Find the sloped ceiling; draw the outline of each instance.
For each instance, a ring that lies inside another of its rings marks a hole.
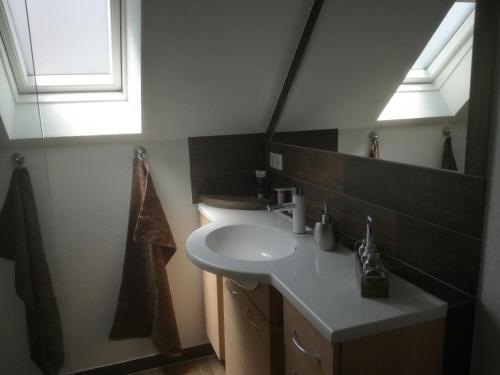
[[[143,132],[147,137],[169,138],[259,132],[265,131],[313,2],[309,0],[147,0],[142,2],[142,70]]]
[[[330,1],[326,0],[312,36],[309,46],[277,127],[277,131],[334,128],[356,128],[372,126],[392,95],[398,87],[452,4],[452,0],[366,0],[362,1],[342,0]]]

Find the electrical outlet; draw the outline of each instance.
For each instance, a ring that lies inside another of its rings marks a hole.
[[[269,161],[270,167],[281,171],[283,167],[282,158],[282,154],[281,154],[270,152],[269,157]]]

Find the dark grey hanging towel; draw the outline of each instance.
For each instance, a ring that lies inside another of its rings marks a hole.
[[[180,343],[169,285],[165,267],[175,252],[176,245],[168,223],[157,195],[150,175],[147,162],[135,159],[134,164],[127,241],[121,286],[114,322],[109,337],[114,340],[143,337],[150,337],[159,351],[166,356],[175,356],[181,354]]]
[[[452,147],[452,138],[449,136],[447,136],[444,143],[442,158],[441,168],[444,169],[455,171],[457,171],[457,167]]]
[[[64,361],[63,343],[59,312],[52,286],[49,270],[45,256],[35,201],[29,174],[26,168],[18,167],[13,172],[9,189],[6,200],[0,214],[0,256],[15,262],[15,286],[17,295],[22,299],[25,305],[28,336],[31,358],[37,365],[44,375],[53,375],[58,373]]]

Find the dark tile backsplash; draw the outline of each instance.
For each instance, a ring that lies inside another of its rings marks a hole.
[[[287,144],[272,142],[268,149],[283,154],[283,171],[270,169],[271,186],[301,186],[305,188],[306,202],[306,213],[310,222],[318,220],[322,202],[328,202],[343,238],[353,240],[363,237],[367,214],[373,217],[376,242],[382,251],[426,274],[472,295],[476,293],[479,268],[485,179],[451,172],[353,156],[334,152]]]
[[[480,237],[482,232],[482,218],[483,214],[485,179],[457,173],[376,160],[344,155],[344,168],[350,172],[344,175],[344,193],[397,211],[457,231],[473,236]]]
[[[272,138],[273,142],[314,148],[332,151],[338,151],[338,129],[327,129],[325,130],[312,130],[304,131],[282,132],[275,133]]]
[[[388,269],[448,303],[443,362],[443,374],[464,375],[469,373],[475,300],[474,296],[477,289],[481,244],[485,179],[461,174],[359,157],[283,143],[273,142],[267,148],[283,155],[283,171],[277,171],[269,167],[271,186],[299,186],[305,189],[307,221],[309,225],[318,220],[322,203],[327,201],[338,225],[340,242],[352,248],[355,240],[363,237],[367,214],[374,219],[375,241],[382,251],[384,263]]]
[[[199,194],[256,196],[256,188],[255,169],[266,169],[265,138],[264,134],[249,134],[245,135],[213,136],[207,137],[194,137],[188,139],[189,148],[192,194],[193,203],[199,202]]]

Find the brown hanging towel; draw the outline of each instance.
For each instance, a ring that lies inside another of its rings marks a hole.
[[[44,375],[54,375],[58,373],[64,361],[62,332],[59,312],[44,251],[43,242],[39,224],[37,209],[28,171],[23,167],[18,167],[13,172],[7,196],[3,207],[0,212],[0,257],[10,260],[15,261],[15,283],[16,293],[25,305],[27,328],[31,358]]]
[[[458,170],[457,167],[452,147],[452,141],[451,136],[447,136],[444,142],[444,144],[442,158],[441,168],[449,170],[456,171]]]
[[[159,351],[166,356],[175,356],[181,354],[180,341],[165,267],[175,252],[176,245],[168,223],[156,193],[146,161],[134,159],[131,197],[127,240],[121,287],[113,324],[109,337],[112,341],[131,338],[150,337]]]

